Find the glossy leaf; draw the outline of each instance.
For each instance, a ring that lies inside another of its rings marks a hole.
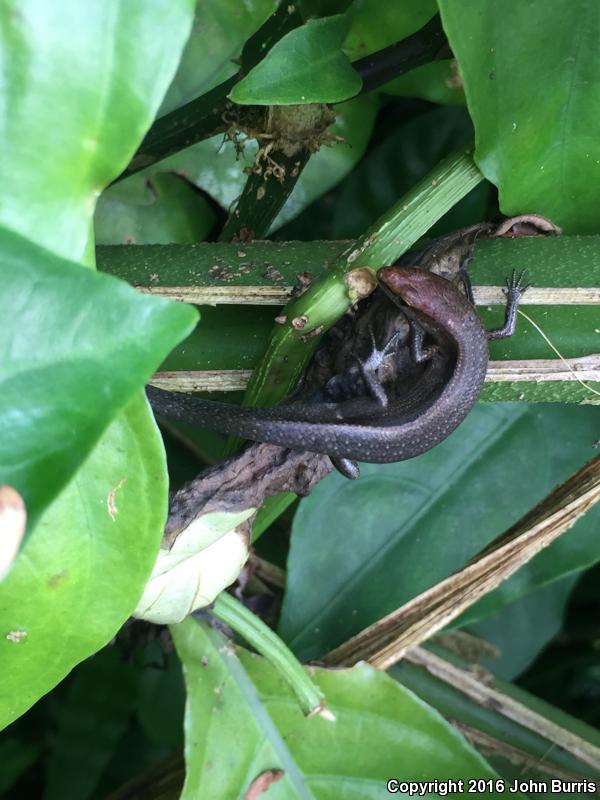
[[[260,775],[270,770],[284,773],[269,786],[268,797],[274,800],[335,800],[381,798],[388,779],[396,776],[401,780],[467,779],[471,777],[493,778],[492,770],[437,713],[383,673],[364,665],[343,671],[311,670],[314,679],[325,695],[329,714],[305,718],[287,685],[265,659],[243,650],[236,651],[205,624],[190,620],[170,628],[179,654],[183,662],[188,696],[185,722],[187,775],[181,800],[200,797],[241,798]]]
[[[146,407],[135,398],[111,425],[72,480],[44,513],[10,574],[0,585],[0,672],[3,676],[0,688],[0,729],[20,715],[67,674],[76,664],[107,643],[133,610],[154,562],[167,510],[167,482],[162,460],[162,442],[157,427],[148,428]]]
[[[381,0],[353,0],[346,12],[349,23],[349,29],[344,44],[344,49],[352,61],[356,60],[402,40],[422,27],[437,11],[436,0],[412,0],[400,2],[381,2]]]
[[[206,200],[182,178],[174,174],[158,173],[147,179],[138,174],[107,189],[100,197],[95,214],[94,222],[96,243],[100,245],[123,244],[149,244],[192,243],[204,240],[216,221],[216,216]]]
[[[341,49],[346,30],[346,20],[342,14],[322,19],[310,20],[304,25],[288,33],[272,48],[264,59],[236,84],[229,96],[231,100],[239,104],[282,105],[312,103],[334,103],[349,99],[358,93],[361,87],[361,79]]]
[[[550,7],[545,0],[509,0],[499,3],[494,0],[439,0],[443,23],[453,51],[458,60],[469,107],[476,129],[476,161],[485,176],[499,187],[501,210],[506,214],[536,212],[548,216],[570,233],[598,233],[597,205],[600,199],[600,146],[595,135],[600,115],[600,80],[598,76],[597,42],[600,35],[600,5],[582,0],[559,0]]]
[[[192,308],[140,294],[125,283],[105,275],[83,269],[33,245],[12,232],[0,230],[0,315],[3,320],[0,359],[0,482],[13,486],[25,498],[30,530],[40,512],[71,477],[114,416],[142,386],[176,342],[192,329],[198,313]]]
[[[279,632],[302,660],[320,656],[464,565],[472,556],[500,534],[589,458],[598,427],[598,410],[594,408],[495,403],[478,405],[457,431],[430,452],[410,461],[381,466],[362,465],[362,477],[355,485],[334,474],[322,481],[308,498],[302,500],[295,517],[288,566],[288,576]],[[482,602],[488,615],[508,603],[505,587],[513,581],[518,590],[510,593],[510,602],[530,591],[600,559],[600,546],[597,535],[600,506],[596,506],[571,529]]]
[[[238,69],[236,62],[246,41],[267,19],[277,9],[277,0],[246,0],[242,3],[237,0],[219,0],[210,2],[197,0],[192,30],[184,50],[176,73],[161,106],[159,117],[205,93],[236,73]]]
[[[78,261],[84,257],[97,194],[124,169],[150,123],[172,78],[192,22],[193,0],[149,0],[133,5],[125,0],[63,0],[59,3],[49,3],[44,0],[21,0],[2,4],[0,11],[0,46],[4,55],[0,91],[3,101],[0,125],[2,203],[0,207],[0,224],[17,231],[53,251]]]
[[[3,349],[3,392],[0,404],[4,445],[11,457],[2,459],[5,477],[26,485],[25,498],[33,519],[52,498],[7,579],[0,584],[0,671],[9,676],[0,693],[0,725],[14,719],[60,680],[73,666],[106,643],[133,610],[154,561],[166,514],[166,474],[163,451],[147,404],[140,394],[113,420],[172,345],[193,326],[194,312],[138,297],[130,288],[49,255],[48,250],[90,264],[93,260],[90,231],[96,198],[102,188],[122,171],[151,121],[173,75],[192,20],[193,0],[150,0],[132,10],[124,0],[93,0],[83,5],[72,0],[51,7],[39,0],[26,0],[17,7],[6,3],[0,12],[5,60],[2,88],[5,104],[0,127],[3,199],[0,222],[46,247],[45,251],[7,232],[1,234]]]

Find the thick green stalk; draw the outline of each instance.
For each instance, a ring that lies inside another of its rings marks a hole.
[[[254,242],[250,244],[205,243],[194,245],[118,246],[97,248],[98,268],[111,273],[145,290],[202,305],[202,320],[195,332],[170,354],[162,368],[171,374],[171,390],[190,390],[189,380],[192,374],[198,391],[221,391],[244,390],[250,373],[264,355],[275,315],[290,296],[299,273],[310,274],[314,279],[327,277],[327,264],[332,264],[350,247],[347,241],[324,242]],[[479,239],[469,268],[476,288],[477,308],[488,328],[501,324],[503,297],[497,288],[513,270],[526,268],[533,286],[524,297],[523,309],[565,359],[580,359],[570,367],[562,361],[542,334],[524,317],[519,317],[516,334],[509,339],[490,343],[491,365],[497,372],[505,361],[524,361],[519,370],[490,377],[483,390],[482,400],[524,400],[536,402],[598,402],[598,356],[598,307],[600,303],[600,236],[563,236],[489,240]],[[536,375],[538,366],[555,375]],[[579,376],[590,388],[577,382]],[[547,362],[536,366],[533,359]]]
[[[271,663],[288,683],[296,695],[305,716],[323,709],[323,695],[310,678],[307,672],[286,645],[266,624],[228,593],[222,592],[215,601],[211,613],[234,630]]]

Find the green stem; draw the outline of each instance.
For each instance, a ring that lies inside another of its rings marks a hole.
[[[323,695],[310,678],[308,674],[286,645],[266,624],[228,593],[222,592],[217,598],[212,609],[211,613],[234,630],[271,663],[280,673],[295,693],[304,714],[308,715],[317,712],[323,708]]]
[[[230,78],[205,94],[156,120],[145,137],[129,165],[115,181],[119,181],[163,159],[196,143],[226,130],[229,125],[222,119],[228,103],[227,96],[237,80],[237,75]]]
[[[359,267],[366,267],[373,270],[395,261],[429,230],[431,226],[483,179],[473,161],[471,148],[465,147],[445,159],[387,212],[359,239],[334,260],[326,276],[312,285],[300,298],[291,301],[285,308],[287,324],[275,326],[263,361],[253,374],[243,402],[249,405],[271,405],[277,403],[293,389],[319,341],[319,335],[306,335],[316,331],[323,332],[333,325],[355,300],[350,294],[345,279],[346,273]],[[295,329],[291,322],[300,317],[306,317],[308,321],[301,331]]]
[[[226,241],[262,238],[266,235],[273,221],[292,192],[302,171],[308,162],[311,154],[308,150],[304,149],[290,158],[278,150],[274,156],[283,173],[281,181],[273,175],[267,177],[253,172],[248,178],[241,196],[234,210],[230,215],[220,235],[220,241]]]

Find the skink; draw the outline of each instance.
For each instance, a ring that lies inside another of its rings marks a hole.
[[[391,402],[375,416],[372,400],[365,400],[365,414],[361,417],[360,402],[354,401],[349,414],[340,403],[337,412],[333,404],[324,404],[323,408],[301,404],[295,409],[293,404],[265,408],[236,406],[147,387],[147,395],[155,411],[162,415],[222,433],[293,449],[320,453],[337,458],[376,463],[396,462],[414,457],[434,447],[452,433],[465,418],[476,401],[484,382],[488,360],[487,334],[472,304],[447,280],[424,270],[407,267],[389,267],[378,270],[378,278],[388,290],[407,304],[412,318],[436,343],[436,351],[424,368],[423,382],[428,388],[424,397],[417,385],[411,396]],[[511,315],[523,290],[514,278],[507,292]],[[331,421],[333,415],[349,421]],[[491,335],[498,339],[498,331]]]

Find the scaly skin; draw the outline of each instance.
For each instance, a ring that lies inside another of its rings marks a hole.
[[[154,410],[161,414],[221,433],[273,444],[288,448],[325,454],[333,457],[375,463],[387,463],[409,459],[429,450],[449,436],[465,418],[479,396],[485,377],[488,360],[487,334],[473,306],[445,279],[423,270],[406,267],[390,267],[379,270],[378,279],[412,309],[411,314],[438,344],[437,353],[432,356],[425,371],[427,390],[422,395],[415,391],[410,401],[391,402],[375,417],[369,404],[370,413],[347,422],[331,422],[332,404],[327,404],[326,421],[320,421],[318,407],[299,406],[298,416],[306,419],[293,418],[294,404],[264,408],[234,406],[149,387],[147,393]],[[445,383],[439,383],[447,373],[454,354],[454,367]]]

